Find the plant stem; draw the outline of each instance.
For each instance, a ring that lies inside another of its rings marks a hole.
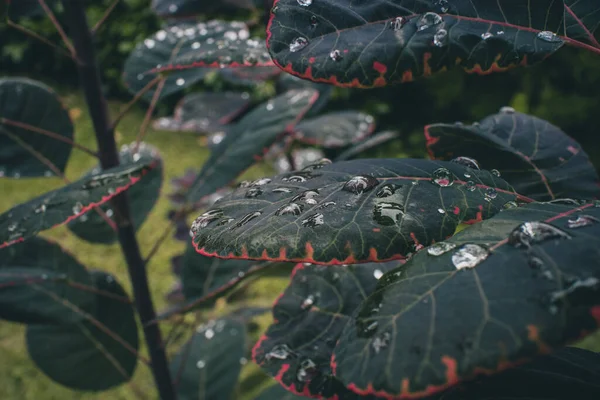
[[[151,368],[160,398],[164,400],[171,400],[176,398],[158,325],[151,325],[147,323],[157,318],[149,288],[145,265],[141,255],[130,215],[128,200],[124,193],[115,197],[113,201],[120,245],[128,266],[128,270],[135,297],[135,302],[144,331],[151,362]],[[101,164],[104,169],[119,165],[119,158],[113,129],[109,120],[107,102],[102,92],[100,75],[93,47],[92,35],[87,22],[83,2],[63,0],[63,5],[79,62],[78,67],[79,76],[95,131]]]

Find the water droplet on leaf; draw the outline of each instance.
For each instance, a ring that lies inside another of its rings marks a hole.
[[[476,190],[476,184],[472,181],[467,181],[465,185],[465,187],[467,190],[472,192],[472,191]]]
[[[373,340],[371,344],[373,349],[377,355],[381,350],[382,350],[388,346],[391,338],[391,336],[389,332],[384,332],[380,335],[376,336]]]
[[[248,198],[253,198],[258,196],[262,194],[263,193],[262,189],[258,188],[251,188],[245,193],[245,197]]]
[[[304,6],[306,7],[311,5],[312,4],[312,0],[297,0],[297,1],[300,6]]]
[[[461,156],[455,158],[451,160],[451,162],[468,167],[468,168],[475,169],[479,170],[480,168],[478,163],[475,159],[467,157]]]
[[[284,360],[293,355],[294,354],[289,347],[285,344],[281,344],[273,347],[265,356],[266,361],[273,359]]]
[[[373,216],[374,220],[378,223],[382,225],[387,226],[394,225],[401,220],[404,215],[404,210],[403,206],[397,203],[389,202],[381,202],[374,205]]]
[[[500,171],[496,169],[492,169],[490,172],[493,173],[491,174],[497,177],[500,177],[501,175]]]
[[[375,178],[371,176],[355,176],[349,180],[345,183],[342,189],[349,192],[356,194],[360,194],[364,192],[369,191],[379,184],[379,181]]]
[[[439,256],[455,248],[456,246],[455,244],[447,242],[439,242],[432,245],[427,248],[427,253],[430,255],[435,256]]]
[[[489,32],[485,32],[487,33],[482,33],[481,36],[482,39],[485,40],[489,39],[489,38],[493,37],[493,34]]]
[[[301,50],[307,46],[309,42],[307,38],[301,37],[297,37],[290,43],[289,48],[290,52],[296,52],[300,50]]]
[[[335,61],[340,61],[344,58],[343,57],[340,51],[336,49],[336,50],[331,51],[329,55],[332,60]]]
[[[397,188],[398,188],[396,185],[392,184],[387,184],[383,186],[376,192],[376,196],[379,198],[383,198],[388,197],[394,195]]]
[[[570,235],[556,227],[544,222],[535,221],[531,222],[525,222],[516,227],[511,233],[508,238],[508,243],[516,247],[531,247],[531,245],[538,244],[548,240],[557,239],[571,239]]]
[[[444,29],[439,29],[434,35],[433,41],[434,45],[438,47],[442,47],[446,45],[448,40],[448,32]]]
[[[448,169],[444,168],[439,168],[433,172],[432,177],[432,183],[433,183],[441,187],[448,187],[452,185],[454,180],[454,176]]]
[[[302,361],[298,369],[297,373],[297,377],[298,381],[303,382],[307,382],[313,379],[314,376],[316,376],[317,372],[316,364],[310,359],[307,359]]]
[[[421,17],[417,23],[417,27],[418,31],[422,31],[429,28],[429,27],[434,26],[442,22],[442,17],[439,15],[435,13],[431,12],[427,12]]]
[[[497,197],[497,192],[495,188],[489,187],[485,189],[484,194],[484,200],[488,202]]]
[[[233,229],[238,228],[246,224],[252,220],[260,216],[263,213],[260,211],[255,211],[244,216],[231,228]]]
[[[489,256],[489,251],[485,247],[475,244],[463,244],[452,256],[452,260],[453,264],[458,270],[466,268],[473,268],[475,267]]]
[[[284,215],[292,215],[296,216],[301,214],[303,210],[303,207],[299,204],[295,203],[291,203],[281,207],[276,211],[275,215],[279,216]]]
[[[567,227],[572,229],[579,228],[592,225],[600,222],[600,220],[592,216],[588,215],[580,215],[573,219],[569,219],[567,222]]]
[[[205,228],[209,224],[214,221],[222,217],[223,215],[223,211],[219,209],[215,209],[206,212],[199,216],[192,224],[190,230],[190,236],[194,236],[200,229]]]
[[[78,202],[73,206],[73,207],[72,211],[74,215],[80,214],[83,210],[83,206],[82,203]]]
[[[379,269],[375,269],[373,273],[374,278],[378,280],[383,276],[383,271]]]
[[[548,31],[542,31],[537,34],[537,38],[544,41],[552,43],[562,42],[562,40],[559,36],[552,32]]]
[[[309,227],[314,227],[319,226],[324,224],[324,218],[323,214],[319,213],[317,213],[312,215],[301,221],[302,226]]]

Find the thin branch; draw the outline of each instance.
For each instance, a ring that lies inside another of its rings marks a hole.
[[[174,227],[174,221],[169,221],[169,223],[167,227],[162,234],[154,244],[152,248],[144,260],[144,264],[147,265],[155,254],[156,254],[160,247],[165,241],[173,231]]]
[[[112,123],[112,130],[116,129],[117,125],[130,109],[134,105],[138,102],[141,97],[163,78],[159,75],[149,82],[146,86],[136,93],[133,99],[122,108],[117,116]]]
[[[94,26],[91,31],[92,34],[95,34],[96,32],[108,18],[111,14],[115,7],[116,7],[120,0],[114,0],[112,4],[108,7],[104,14],[100,19]]]
[[[161,93],[167,79],[162,79],[159,83],[154,94],[139,131],[136,140],[136,144],[134,149],[134,153],[137,152],[140,143],[144,138],[146,134],[148,126],[149,126],[151,118]]]
[[[44,10],[46,14],[53,24],[58,33],[61,37],[62,41],[69,51],[74,59],[77,59],[75,50],[73,46],[62,28],[62,27],[56,18],[54,14],[48,5],[47,5],[45,0],[38,0],[38,2]]]
[[[70,58],[76,61],[72,53],[71,54],[63,48],[53,43],[47,39],[38,34],[33,31],[14,22],[10,20],[7,20],[7,26],[11,27],[35,39],[40,41],[56,50],[61,54]]]
[[[0,117],[0,123],[17,127],[23,129],[50,137],[54,139],[68,144],[92,156],[97,158],[99,157],[98,153],[84,146],[77,143],[70,139],[53,132],[40,128],[31,125],[23,122],[15,121]]]

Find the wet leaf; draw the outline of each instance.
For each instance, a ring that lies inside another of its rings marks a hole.
[[[95,304],[96,297],[93,293],[94,288],[89,273],[73,256],[56,244],[41,238],[33,238],[25,243],[20,243],[0,250],[0,318],[22,323],[61,323],[79,321],[82,317],[68,306],[74,305],[84,309],[91,309]]]
[[[364,139],[362,141],[347,149],[336,157],[335,161],[341,161],[348,160],[356,158],[363,153],[369,150],[373,149],[389,142],[395,140],[399,138],[399,133],[395,131],[384,131],[375,134]]]
[[[591,199],[600,197],[600,181],[593,165],[579,144],[557,127],[544,120],[529,115],[516,112],[511,108],[505,107],[497,114],[486,117],[481,122],[468,126],[460,124],[433,124],[425,128],[428,149],[432,158],[448,160],[461,156],[477,159],[480,163],[480,167],[491,170],[495,169],[521,194],[540,201],[566,197],[581,199]]]
[[[414,255],[404,266],[383,275],[376,290],[361,306],[355,317],[355,322],[347,325],[341,336],[332,358],[336,376],[356,393],[412,398],[437,392],[480,374],[492,374],[527,361],[539,354],[545,354],[594,331],[600,326],[600,209],[595,202],[577,206],[561,204],[533,203],[517,208],[510,208],[487,220],[466,229],[444,242],[437,243]],[[373,351],[384,336],[389,344],[383,351]],[[393,376],[384,372],[394,370]]]
[[[330,360],[334,347],[345,325],[352,321],[352,315],[362,302],[373,292],[380,277],[387,271],[400,265],[397,260],[385,263],[372,263],[344,266],[322,266],[298,264],[292,273],[292,279],[288,287],[273,307],[274,322],[253,349],[253,357],[256,363],[277,380],[288,390],[296,394],[320,398],[333,398],[337,394],[341,399],[358,398],[332,375]]]
[[[255,8],[253,0],[222,0],[217,2],[193,0],[152,0],[151,6],[154,12],[160,16],[165,18],[192,17],[198,15],[204,14],[204,15],[217,12],[230,11],[239,8],[251,10]]]
[[[177,395],[180,400],[214,399],[227,399],[231,398],[236,386],[241,367],[245,363],[246,337],[246,329],[245,324],[237,319],[227,318],[212,320],[198,327],[196,331],[188,342],[184,344],[181,350],[172,360],[170,366],[171,374],[177,385]]]
[[[306,115],[309,117],[316,115],[325,107],[331,98],[334,89],[331,85],[316,83],[302,79],[287,73],[282,73],[276,83],[278,91],[283,92],[293,89],[308,88],[319,90],[319,97]]]
[[[278,67],[270,65],[272,66],[260,66],[240,68],[224,68],[220,70],[220,77],[225,81],[235,85],[250,86],[254,86],[274,78],[280,75],[282,71]]]
[[[361,112],[353,111],[341,111],[326,114],[310,119],[306,119],[298,124],[295,129],[294,137],[298,140],[302,142],[327,148],[338,148],[347,146],[360,141],[364,139],[372,133],[375,127],[375,122],[372,116]]]
[[[26,333],[27,348],[30,356],[36,365],[50,378],[60,384],[76,390],[91,391],[105,390],[129,381],[134,373],[137,363],[137,357],[119,342],[98,327],[89,319],[76,324],[58,325],[28,325]],[[133,308],[126,293],[112,275],[98,271],[91,273],[95,288],[103,293],[96,294],[96,307],[90,311],[88,315],[120,338],[132,350],[137,351],[139,346],[138,331]]]
[[[21,178],[28,177],[56,176],[54,172],[45,164],[33,155],[31,149],[53,164],[63,173],[71,153],[73,137],[73,125],[68,112],[64,107],[56,93],[43,83],[25,78],[7,78],[0,80],[0,178],[5,177]],[[34,131],[39,129],[57,137],[51,137]]]
[[[303,90],[292,90],[259,105],[243,117],[229,132],[213,151],[190,189],[188,199],[194,202],[200,201],[206,196],[227,185],[262,156],[275,141],[291,131],[297,122],[317,99],[318,93],[313,90],[305,89]]]
[[[328,165],[318,163],[301,170],[280,175],[261,181],[262,185],[241,187],[223,198],[198,218],[192,226],[195,246],[201,254],[226,258],[241,258],[282,261],[300,261],[321,264],[346,264],[402,258],[424,246],[451,236],[460,222],[472,222],[487,218],[500,211],[505,203],[515,200],[517,196],[506,182],[487,171],[472,170],[456,163],[411,159],[367,159],[336,163]]]
[[[478,0],[468,2],[391,0],[387,1],[322,0],[316,1],[278,0],[274,5],[267,33],[269,50],[276,64],[289,73],[318,82],[324,82],[347,87],[379,87],[395,83],[411,81],[416,78],[459,66],[470,72],[486,74],[516,66],[537,63],[563,46],[563,39],[552,32],[562,32],[565,11],[562,2],[543,0],[530,7],[521,3],[501,4]]]
[[[296,395],[288,391],[280,385],[276,384],[263,391],[259,396],[254,399],[257,400],[298,400],[307,399],[310,397]]]
[[[91,210],[95,206],[101,205],[138,182],[157,165],[155,161],[141,160],[130,165],[120,166],[86,177],[60,188],[46,193],[29,201],[18,205],[0,215],[0,248],[31,238],[40,232],[68,222]]]
[[[600,29],[599,4],[592,0],[564,0],[565,14],[565,29],[569,37],[589,44],[600,49]]]
[[[123,146],[119,152],[121,166],[130,166],[137,162],[153,163],[157,165],[146,174],[143,181],[127,190],[133,226],[138,230],[143,224],[157,202],[160,195],[163,179],[163,163],[157,149],[152,146],[142,142],[134,154],[135,143]],[[68,222],[67,226],[75,235],[89,242],[106,244],[113,243],[117,240],[117,235],[105,219],[96,212],[90,212]],[[114,221],[114,212],[110,204],[100,207],[108,218]],[[99,165],[95,170],[99,170]],[[93,174],[93,170],[89,175]]]
[[[294,149],[289,155],[293,161],[295,169],[291,166],[287,155],[282,155],[273,161],[273,165],[278,174],[295,170],[300,170],[325,158],[324,152],[316,148],[300,148],[298,149]]]

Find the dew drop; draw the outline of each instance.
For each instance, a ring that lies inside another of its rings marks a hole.
[[[248,363],[248,359],[244,357],[241,357],[239,361],[241,365],[246,365]]]
[[[178,78],[175,83],[176,83],[177,86],[183,86],[185,83],[185,79],[181,78]]]
[[[327,201],[329,202],[325,202],[317,206],[315,209],[323,209],[331,206],[335,206],[337,204],[333,201]]]
[[[315,364],[311,359],[307,359],[302,361],[297,371],[297,377],[298,381],[303,382],[307,382],[311,380],[316,376],[318,372]]]
[[[319,195],[318,191],[312,190],[307,190],[295,196],[291,199],[291,202],[298,202],[300,201],[310,205],[316,205],[318,200],[314,199]]]
[[[233,229],[238,228],[244,225],[245,225],[252,220],[260,216],[263,213],[260,211],[255,211],[244,216],[230,229]]]
[[[149,49],[151,49],[155,47],[155,41],[151,39],[145,39],[144,42],[145,46]]]
[[[209,340],[213,338],[215,334],[214,330],[210,328],[209,328],[204,332],[205,338]]]
[[[446,45],[448,40],[448,32],[444,29],[439,29],[434,35],[433,40],[433,44],[438,47],[442,47]]]
[[[320,213],[316,213],[312,215],[301,221],[302,226],[309,227],[314,227],[319,226],[324,224],[324,215]]]
[[[440,208],[437,209],[438,213],[443,214],[447,213],[446,212],[444,209]]]
[[[272,359],[284,360],[293,355],[294,354],[289,347],[285,344],[275,345],[265,356],[265,359],[268,361]]]
[[[370,337],[375,334],[378,328],[378,321],[374,320],[372,321],[367,321],[357,320],[357,324],[358,332],[361,337]]]
[[[387,184],[383,186],[376,192],[376,196],[379,198],[383,198],[388,197],[394,195],[397,188],[398,188],[396,185],[392,184]]]
[[[192,224],[190,230],[190,236],[194,236],[200,229],[204,228],[214,221],[221,218],[223,215],[223,211],[219,209],[214,209],[216,210],[211,210],[204,213],[198,217],[196,219]]]
[[[417,27],[418,31],[422,31],[429,28],[429,27],[434,26],[442,22],[442,17],[439,15],[435,13],[431,12],[427,12],[421,17],[417,23]]]
[[[427,248],[427,253],[432,256],[440,256],[445,253],[457,247],[456,246],[456,245],[452,243],[446,242],[439,242],[432,245]]]
[[[501,113],[509,114],[513,114],[517,111],[512,107],[508,106],[503,106],[505,107],[501,107],[499,111]]]
[[[286,181],[298,183],[305,182],[307,179],[304,177],[300,175],[295,175],[285,178],[284,178],[281,180]]]
[[[248,181],[244,180],[246,181],[241,181],[238,185],[237,187],[240,188],[245,188],[251,186],[252,182]]]
[[[476,190],[476,184],[472,181],[467,181],[465,185],[465,187],[468,191],[472,191],[471,192]]]
[[[440,12],[444,13],[448,12],[449,8],[448,0],[438,0],[437,3],[440,9]]]
[[[205,361],[203,360],[198,360],[196,364],[196,367],[199,369],[203,369],[206,365]]]
[[[315,301],[315,296],[311,294],[304,299],[301,305],[301,309],[304,310],[308,309],[308,308],[312,307]]]
[[[261,186],[267,184],[271,182],[271,179],[269,178],[261,178],[251,183],[252,186]]]
[[[403,206],[397,203],[389,202],[382,202],[374,204],[373,216],[374,220],[381,225],[387,226],[394,225],[401,220],[404,215],[404,210]]]
[[[45,204],[42,204],[33,211],[37,214],[43,213],[45,212],[47,208]]]
[[[307,41],[309,40],[303,37],[297,37],[290,43],[289,48],[290,52],[296,52],[301,50],[307,46],[309,42]]]
[[[590,226],[596,223],[599,223],[600,221],[599,219],[589,215],[580,215],[573,219],[569,219],[567,222],[567,227],[572,229],[579,228],[587,226]]]
[[[552,43],[555,43],[562,42],[562,40],[559,36],[552,32],[548,31],[542,31],[537,34],[537,38],[544,41]]]
[[[444,168],[439,168],[433,172],[432,177],[432,182],[438,186],[443,187],[448,187],[452,185],[454,180],[454,176],[448,169]]]
[[[15,223],[13,223],[8,225],[8,232],[13,232],[17,229],[18,225]]]
[[[484,194],[484,200],[488,202],[497,197],[497,192],[495,188],[489,187],[485,189]]]
[[[318,25],[318,18],[314,15],[313,14],[310,18],[310,24],[313,29]]]
[[[72,211],[74,215],[80,214],[83,210],[83,206],[82,203],[78,202],[73,206]]]
[[[262,194],[263,193],[262,189],[258,188],[251,188],[245,193],[245,197],[248,198],[254,198]]]
[[[458,270],[466,268],[473,268],[475,267],[489,256],[489,252],[486,248],[476,244],[463,244],[452,256],[452,260],[453,264]]]
[[[340,51],[336,49],[330,52],[329,57],[334,61],[340,61],[344,58],[343,57]]]
[[[518,208],[518,204],[517,203],[513,201],[509,201],[503,205],[503,209],[507,209]]]
[[[303,168],[302,167],[302,171],[311,171],[323,168],[323,167],[332,163],[331,159],[325,158],[321,158],[321,159],[314,163],[308,165]]]
[[[468,157],[461,156],[455,158],[451,160],[451,162],[468,167],[469,168],[479,170],[480,168],[478,163],[475,159]]]
[[[532,245],[541,243],[548,240],[557,239],[571,239],[570,235],[556,227],[544,222],[534,221],[532,222],[525,222],[516,227],[510,234],[508,238],[508,243],[516,247],[524,247],[528,248]]]
[[[397,17],[391,21],[391,26],[394,31],[398,31],[403,27],[406,22],[406,20],[402,17]]]
[[[356,176],[347,181],[344,185],[342,189],[348,192],[356,194],[360,194],[364,192],[369,191],[379,184],[379,181],[375,178],[371,176],[364,176]]]
[[[389,345],[391,337],[390,333],[388,332],[383,332],[382,334],[375,337],[372,342],[371,345],[376,354],[379,354],[381,350],[385,349]]]
[[[303,209],[302,205],[295,203],[291,203],[281,207],[276,211],[275,215],[279,216],[284,215],[292,215],[296,216],[301,214],[303,210]]]
[[[291,189],[280,187],[282,188],[276,188],[271,191],[274,193],[291,193],[292,191]]]
[[[373,273],[374,278],[378,280],[383,276],[383,271],[379,269],[375,269]]]
[[[297,2],[300,6],[304,6],[306,7],[311,5],[312,4],[312,0],[297,0]]]
[[[487,33],[482,33],[481,36],[482,39],[485,40],[489,39],[489,38],[493,37],[493,34],[489,32],[485,32]]]
[[[491,172],[491,174],[497,177],[500,177],[501,175],[500,171],[496,169],[493,169],[489,172]]]

